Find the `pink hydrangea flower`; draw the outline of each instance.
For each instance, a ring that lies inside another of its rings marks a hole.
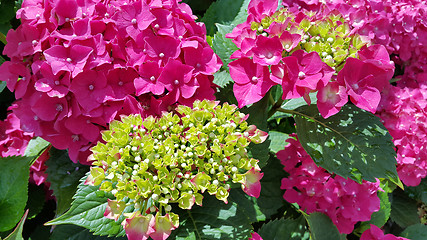
[[[409,240],[409,239],[402,237],[397,237],[391,234],[384,234],[384,233],[380,228],[373,224],[370,224],[371,228],[363,232],[360,238],[360,240]]]
[[[89,154],[88,149],[100,139],[99,134],[94,134],[90,126],[90,134],[85,136],[70,129],[70,121],[81,123],[80,119],[84,119],[91,124],[96,124],[98,131],[106,128],[109,122],[122,114],[140,113],[145,116],[173,110],[176,104],[190,104],[197,99],[214,99],[217,86],[213,84],[213,73],[220,69],[221,61],[206,42],[206,31],[202,22],[195,23],[195,18],[189,6],[176,0],[137,1],[117,0],[112,1],[38,0],[24,0],[16,15],[21,21],[21,25],[15,30],[10,30],[7,38],[8,42],[3,53],[11,58],[0,66],[0,78],[7,81],[8,88],[15,93],[18,107],[14,111],[21,121],[22,128],[51,141],[57,141],[54,146],[61,149],[68,149],[72,160],[86,163],[86,158]]]
[[[345,179],[340,176],[334,176],[322,168],[317,166],[298,141],[299,139],[289,138],[284,150],[279,151],[276,155],[284,166],[284,170],[289,173],[288,177],[282,179],[281,188],[286,190],[284,194],[284,199],[292,203],[297,203],[306,213],[321,212],[329,216],[340,232],[348,234],[352,232],[356,223],[360,221],[368,221],[372,213],[380,210],[380,201],[376,193],[379,188],[379,181],[373,183],[364,181],[360,184],[350,179]],[[296,135],[291,136],[296,138]]]

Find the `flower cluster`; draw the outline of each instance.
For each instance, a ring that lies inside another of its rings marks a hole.
[[[285,8],[277,9],[278,1],[270,0],[266,1],[251,1],[248,8],[249,15],[246,21],[235,28],[232,33],[227,35],[240,48],[230,57],[238,59],[229,64],[231,76],[235,82],[234,92],[240,107],[256,102],[262,98],[274,84],[281,84],[283,91],[283,99],[287,99],[303,97],[310,104],[308,93],[317,92],[319,112],[326,118],[337,113],[344,104],[350,99],[356,106],[374,113],[380,101],[381,93],[388,85],[394,71],[394,66],[385,47],[380,45],[372,45],[358,34],[354,33],[353,29],[341,15],[333,13],[319,12],[315,14],[309,11],[294,13]]]
[[[0,121],[0,157],[19,156],[23,156],[29,142],[33,137],[34,134],[25,132],[20,128],[20,121],[13,112],[9,112],[6,119],[4,121]],[[49,157],[48,155],[48,151],[46,151],[30,166],[30,181],[35,183],[36,185],[40,185],[46,181],[47,175],[45,171],[47,167],[46,167],[45,163]],[[17,106],[13,105],[7,110],[12,110]]]
[[[389,89],[380,105],[380,109],[377,114],[382,120],[385,126],[389,131],[393,138],[397,151],[397,170],[399,177],[405,185],[412,186],[416,186],[420,184],[421,179],[427,176],[427,85],[423,85],[418,88],[404,87],[406,88],[393,87]]]
[[[384,235],[384,233],[380,228],[373,224],[370,224],[371,228],[363,232],[360,238],[360,240],[409,240],[409,239],[402,237],[397,237],[391,234],[388,234]]]
[[[301,8],[313,11],[341,12],[339,13],[347,19],[349,23],[354,29],[353,31],[370,39],[375,43],[385,45],[390,55],[393,55],[393,61],[403,69],[406,76],[413,79],[415,74],[425,71],[427,67],[427,52],[424,47],[427,43],[427,5],[424,1],[410,0],[403,0],[399,1],[387,0],[382,1],[368,0],[330,1],[284,0],[284,5],[290,7],[295,12],[301,11]],[[426,78],[420,80],[426,83]]]
[[[100,0],[92,1],[58,0],[49,1],[37,0],[24,0],[17,16],[21,21],[21,25],[15,30],[9,30],[7,37],[8,42],[3,52],[11,59],[0,66],[0,78],[7,81],[7,87],[15,93],[18,107],[14,111],[21,120],[22,128],[52,143],[55,148],[68,149],[71,160],[85,163],[91,146],[101,139],[100,130],[105,129],[110,121],[122,114],[160,115],[161,111],[166,110],[179,103],[189,105],[196,99],[214,99],[215,87],[212,82],[212,74],[220,68],[221,62],[206,42],[206,31],[203,23],[196,23],[189,6],[176,0],[145,0],[141,1],[123,0]]]
[[[284,170],[289,173],[288,177],[282,179],[281,189],[286,189],[284,195],[284,199],[289,202],[298,204],[302,209],[308,213],[317,212],[322,212],[329,216],[340,232],[347,234],[352,232],[355,224],[359,221],[369,221],[372,213],[380,210],[380,201],[376,193],[379,188],[379,180],[375,183],[364,181],[360,184],[350,179],[345,179],[340,176],[329,173],[325,169],[318,167],[312,159],[303,148],[297,139],[290,138],[286,141],[289,143],[285,148],[277,153],[277,157],[284,166]],[[296,135],[291,136],[296,138]]]
[[[166,239],[179,224],[179,217],[171,211],[171,204],[176,203],[183,209],[191,209],[194,204],[201,205],[204,191],[227,203],[231,183],[240,183],[244,192],[251,196],[259,197],[261,185],[259,181],[263,176],[257,164],[258,160],[248,157],[246,147],[251,143],[261,143],[267,138],[267,134],[246,122],[248,116],[236,110],[237,106],[225,104],[220,106],[215,102],[205,100],[201,102],[196,100],[192,108],[182,105],[176,108],[178,114],[164,112],[160,118],[147,117],[144,121],[140,115],[123,116],[121,120],[110,122],[110,130],[101,133],[106,144],[99,143],[91,149],[93,154],[89,157],[95,161],[85,184],[100,185],[100,190],[112,193],[117,198],[109,202],[104,216],[117,220],[122,214],[127,217],[122,223],[129,239],[145,239],[149,236],[154,239]],[[134,206],[136,211],[131,214],[122,212],[128,204]]]

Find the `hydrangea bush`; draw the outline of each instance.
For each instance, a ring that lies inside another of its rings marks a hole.
[[[427,234],[426,220],[427,132],[427,90],[425,70],[427,66],[427,5],[422,1],[336,0],[321,1],[235,0],[202,1],[192,0],[25,0],[0,2],[0,38],[2,50],[0,61],[0,92],[2,115],[0,128],[0,239],[128,239],[133,240],[198,239],[338,239],[378,240],[383,239],[424,239]]]

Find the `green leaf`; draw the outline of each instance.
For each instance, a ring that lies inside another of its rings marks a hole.
[[[277,214],[279,209],[284,206],[286,202],[283,197],[283,192],[280,188],[281,184],[281,179],[287,176],[283,168],[283,167],[277,158],[271,157],[269,160],[267,165],[262,168],[264,175],[260,182],[261,182],[261,192],[259,198],[257,199],[257,203],[261,210],[264,215],[269,218],[273,215]]]
[[[387,130],[376,116],[352,105],[345,105],[338,114],[325,119],[319,114],[316,105],[312,104],[313,105],[300,107],[294,111],[289,111],[295,114],[295,118],[299,140],[304,148],[318,165],[345,178],[349,177],[361,183],[362,179],[373,182],[378,178],[388,178],[395,182],[399,182],[395,166],[396,162],[396,154],[390,135]]]
[[[230,201],[226,204],[212,196],[204,194],[203,207],[196,206],[189,210],[183,210],[175,207],[172,211],[179,215],[180,222],[180,226],[172,232],[168,239],[183,240],[220,239],[247,240],[253,231],[250,220],[245,213],[245,208],[239,207],[237,203]]]
[[[403,237],[413,240],[423,240],[427,239],[427,226],[423,224],[415,224],[408,227],[402,232],[400,236]]]
[[[8,22],[13,18],[15,18],[15,9],[14,11],[15,5],[15,1],[13,0],[4,0],[0,1],[0,23],[4,23]]]
[[[300,98],[285,100],[281,106],[282,109],[290,110],[294,110],[298,108],[299,107],[308,105],[304,98],[300,97]],[[289,117],[293,116],[292,115],[288,113],[285,113],[277,111],[268,119],[270,120],[275,119],[279,119]],[[317,98],[316,94],[318,93],[309,93],[309,96],[311,100],[311,104],[316,104],[317,102]],[[282,96],[283,95],[280,95],[280,99]],[[282,92],[283,91],[279,92],[282,93]],[[277,94],[278,93],[274,94],[277,95]]]
[[[418,186],[414,187],[405,187],[405,192],[407,192],[409,196],[409,197],[420,200],[421,201],[425,204],[427,204],[427,178],[423,178]]]
[[[3,22],[5,23],[0,22],[0,42],[4,43],[2,44],[7,44],[6,36],[9,30],[12,29],[12,25],[8,22]]]
[[[232,202],[237,204],[238,210],[242,212],[247,216],[251,223],[255,222],[264,221],[266,220],[266,216],[262,211],[262,209],[258,206],[256,198],[250,196],[245,193],[240,189],[233,189],[230,193],[229,197],[228,198],[229,202]]]
[[[80,180],[82,181],[79,185],[70,209],[64,214],[55,219],[54,219],[45,224],[48,225],[72,224],[89,229],[93,234],[102,236],[106,235],[111,236],[124,236],[125,232],[121,224],[125,217],[122,215],[117,222],[111,219],[105,218],[104,214],[107,204],[107,199],[114,199],[114,196],[110,193],[106,193],[99,190],[99,186],[91,186],[83,184],[88,174]],[[133,207],[129,206],[125,208],[124,212],[133,212]]]
[[[308,240],[310,237],[310,235],[306,228],[306,223],[305,218],[301,217],[297,219],[286,219],[282,218],[277,220],[271,221],[263,225],[257,233],[264,239],[269,239],[292,240]]]
[[[391,201],[391,214],[390,216],[393,221],[403,228],[405,228],[411,225],[420,223],[418,212],[417,202],[407,196],[401,191],[395,191],[392,196]]]
[[[74,225],[61,225],[55,227],[49,240],[65,240],[63,239],[72,240],[102,240],[123,239],[123,240],[128,238],[125,237],[120,237],[112,238],[105,236],[98,236],[94,235],[87,229]]]
[[[231,61],[230,57],[232,53],[238,49],[236,45],[233,43],[231,39],[225,37],[226,34],[231,32],[234,27],[229,25],[216,24],[218,31],[214,36],[213,43],[213,49],[216,54],[220,57],[223,62],[226,69],[228,69],[228,65]]]
[[[24,238],[22,236],[23,229],[25,220],[26,220],[28,214],[28,210],[27,210],[22,217],[20,221],[17,226],[11,234],[7,236],[4,240],[24,240]]]
[[[311,234],[312,239],[315,240],[339,240],[341,237],[339,231],[328,216],[322,213],[316,212],[313,213],[309,215],[304,214],[305,217],[308,223]]]
[[[215,73],[214,74],[214,78],[213,83],[217,85],[222,88],[223,88],[227,85],[234,82],[230,75],[227,71],[220,71]]]
[[[19,156],[14,156],[12,157],[0,158],[0,210],[0,232],[6,231],[13,228],[23,215],[28,196],[28,189],[29,169],[32,158]]]
[[[286,145],[286,141],[289,137],[289,135],[285,133],[275,131],[271,131],[269,132],[270,146],[270,151],[275,154],[279,151],[284,149],[285,145]]]
[[[263,98],[249,107],[242,108],[241,111],[246,114],[249,114],[247,121],[249,124],[254,125],[260,130],[268,132],[268,127],[267,123],[268,113],[267,111],[268,107],[268,95]],[[259,165],[261,168],[266,165],[269,158],[269,151],[270,139],[267,140],[260,144],[256,144],[252,143],[249,145],[248,154],[249,156],[259,160]]]
[[[31,219],[35,217],[42,211],[45,201],[45,196],[44,185],[36,186],[38,185],[33,184],[29,184],[28,187],[28,199],[27,204],[25,208],[29,209],[28,218],[29,219]]]
[[[0,93],[5,89],[7,85],[6,81],[0,81]],[[1,55],[0,58],[2,58]]]
[[[205,23],[208,35],[213,35],[216,31],[215,23],[228,25],[232,23],[240,23],[246,20],[247,17],[246,10],[250,0],[218,0],[210,5],[210,6],[206,11],[201,21]]]
[[[50,145],[50,143],[43,139],[39,137],[36,138],[32,139],[31,139],[27,146],[26,150],[25,151],[24,156],[31,157],[32,157],[35,159],[43,153],[46,148]]]
[[[47,168],[46,172],[48,175],[47,179],[51,184],[50,188],[52,189],[57,201],[57,207],[56,214],[59,215],[65,212],[71,206],[72,198],[76,192],[79,181],[89,170],[89,166],[83,165],[77,163],[73,163],[70,159],[67,152],[68,151],[51,148],[50,153],[50,158],[46,161]]]
[[[360,226],[358,227],[356,231],[362,234],[365,230],[370,229],[370,224],[374,224],[378,227],[382,227],[388,220],[390,216],[391,210],[391,204],[389,200],[388,193],[386,192],[378,191],[377,194],[380,200],[380,210],[376,212],[372,213],[370,221],[362,222]]]

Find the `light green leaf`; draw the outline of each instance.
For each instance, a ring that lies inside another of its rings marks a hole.
[[[217,85],[222,88],[223,88],[227,85],[234,82],[230,75],[227,71],[220,71],[215,73],[214,74],[214,78],[213,83]]]
[[[24,237],[23,239],[22,235],[24,224],[28,214],[28,209],[24,214],[20,221],[12,233],[5,238],[4,240],[24,240]]]
[[[92,234],[88,229],[74,225],[61,225],[55,227],[49,240],[66,240],[64,239],[71,240],[105,240],[120,239],[124,240],[128,238],[125,237],[120,237],[112,238],[105,236],[97,236]]]
[[[80,180],[82,181],[79,185],[70,209],[64,214],[55,219],[54,219],[45,224],[48,225],[72,224],[89,229],[93,234],[102,236],[106,235],[111,236],[124,236],[125,232],[120,223],[124,220],[123,214],[116,223],[113,219],[104,218],[104,214],[107,204],[107,199],[114,199],[114,197],[111,193],[107,193],[98,190],[100,186],[91,186],[83,184],[88,175]],[[129,206],[125,208],[124,212],[133,212],[133,207]]]
[[[427,226],[419,223],[420,224],[415,224],[408,227],[402,232],[400,236],[413,240],[426,240],[427,238]]]
[[[328,216],[322,213],[316,212],[313,213],[309,215],[304,214],[305,217],[308,223],[312,239],[315,240],[339,240],[341,237],[339,231]]]
[[[358,227],[357,232],[362,233],[366,230],[370,228],[370,224],[374,224],[378,227],[382,227],[388,220],[390,216],[391,210],[391,204],[389,200],[388,193],[386,192],[378,191],[377,194],[380,200],[380,210],[376,212],[372,213],[370,221],[362,222],[360,226]]]
[[[47,181],[51,183],[50,189],[52,189],[57,201],[57,207],[56,212],[57,216],[64,213],[71,206],[72,198],[76,192],[79,181],[89,170],[89,166],[78,164],[80,163],[73,163],[70,159],[67,152],[68,151],[51,148],[50,153],[50,158],[46,161],[47,168],[46,172],[48,175]]]
[[[378,178],[388,178],[395,182],[399,182],[395,166],[396,162],[396,154],[390,135],[387,130],[376,116],[352,105],[345,105],[338,114],[325,119],[319,114],[316,105],[312,104],[311,106],[304,106],[289,112],[294,113],[299,140],[304,148],[318,165],[345,178],[349,177],[361,183],[362,179],[373,182]]]
[[[237,24],[242,22],[246,20],[247,16],[246,10],[250,0],[219,0],[212,3],[205,13],[201,21],[205,23],[208,35],[213,35],[216,31],[215,23],[227,25],[233,23]]]
[[[281,150],[283,150],[286,144],[286,141],[289,137],[289,135],[285,133],[275,131],[271,131],[269,132],[270,146],[270,151],[275,154],[276,153]]]
[[[35,138],[30,140],[25,151],[24,156],[36,158],[41,155],[44,151],[50,144],[50,143],[43,139],[39,137],[37,137]]]
[[[7,85],[6,81],[0,81],[0,93],[5,89]],[[1,55],[0,58],[2,58]]]
[[[225,68],[228,69],[228,65],[231,61],[230,57],[232,53],[238,49],[236,45],[233,43],[231,39],[225,37],[226,34],[231,32],[234,27],[229,25],[216,24],[218,31],[214,36],[213,43],[213,49],[216,54],[220,57],[223,62]]]
[[[29,169],[32,158],[29,157],[13,156],[14,157],[0,158],[0,210],[0,232],[6,231],[13,228],[23,215],[28,196],[28,189]]]
[[[420,219],[418,213],[418,209],[416,201],[410,198],[400,191],[395,191],[392,196],[391,201],[391,213],[390,218],[400,226],[403,228],[405,228],[411,225],[420,223]]]
[[[301,217],[297,219],[285,219],[283,218],[271,221],[263,225],[257,233],[264,239],[269,239],[292,240],[308,240],[310,237],[310,235],[306,228],[306,223],[305,218]]]
[[[172,231],[169,239],[184,240],[228,239],[239,240],[247,240],[253,231],[250,220],[246,214],[246,209],[239,206],[237,203],[230,201],[226,204],[212,196],[204,194],[203,207],[195,206],[190,210],[183,210],[175,207],[172,211],[179,215],[180,225],[176,230]]]

